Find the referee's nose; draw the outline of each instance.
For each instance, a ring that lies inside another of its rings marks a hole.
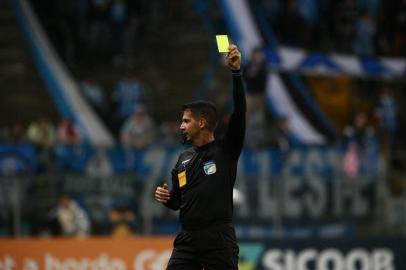
[[[186,129],[186,127],[184,122],[182,122],[180,126],[180,129],[183,133]]]

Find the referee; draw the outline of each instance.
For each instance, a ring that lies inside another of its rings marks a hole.
[[[228,45],[229,52],[226,59],[232,74],[234,110],[224,137],[221,141],[214,138],[214,130],[217,124],[217,114],[215,106],[210,102],[198,101],[182,105],[183,114],[180,128],[184,137],[184,141],[190,142],[193,147],[180,154],[178,161],[172,172],[172,188],[170,192],[166,184],[156,189],[155,194],[155,199],[171,209],[176,210],[180,209],[180,221],[183,228],[174,241],[174,248],[167,269],[172,270],[231,270],[238,269],[238,256],[239,252],[234,229],[231,223],[233,214],[233,188],[236,178],[237,164],[244,140],[245,128],[246,101],[240,68],[241,62],[241,55],[236,45]]]

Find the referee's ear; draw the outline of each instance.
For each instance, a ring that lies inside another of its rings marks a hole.
[[[206,127],[207,127],[208,123],[206,118],[202,117],[200,117],[198,121],[199,125],[200,128],[202,129]]]

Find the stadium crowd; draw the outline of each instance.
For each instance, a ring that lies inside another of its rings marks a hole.
[[[264,14],[281,43],[292,46],[306,48],[311,50],[346,53],[352,53],[362,56],[373,56],[377,55],[398,57],[405,56],[406,36],[405,37],[406,21],[405,16],[406,4],[404,0],[387,1],[371,0],[345,0],[341,1],[319,0],[290,0],[284,1],[274,0],[249,1],[254,5],[258,5],[264,9]]]

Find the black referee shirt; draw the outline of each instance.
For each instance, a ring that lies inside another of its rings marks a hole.
[[[180,209],[180,222],[184,228],[203,228],[207,226],[227,223],[231,223],[233,212],[233,188],[236,178],[237,164],[241,151],[243,143],[245,131],[245,123],[246,103],[242,77],[240,71],[232,71],[234,111],[231,115],[228,127],[223,139],[214,141],[201,147],[194,147],[187,150],[180,155],[177,163],[172,171],[172,187],[170,200],[165,205],[174,210]]]

